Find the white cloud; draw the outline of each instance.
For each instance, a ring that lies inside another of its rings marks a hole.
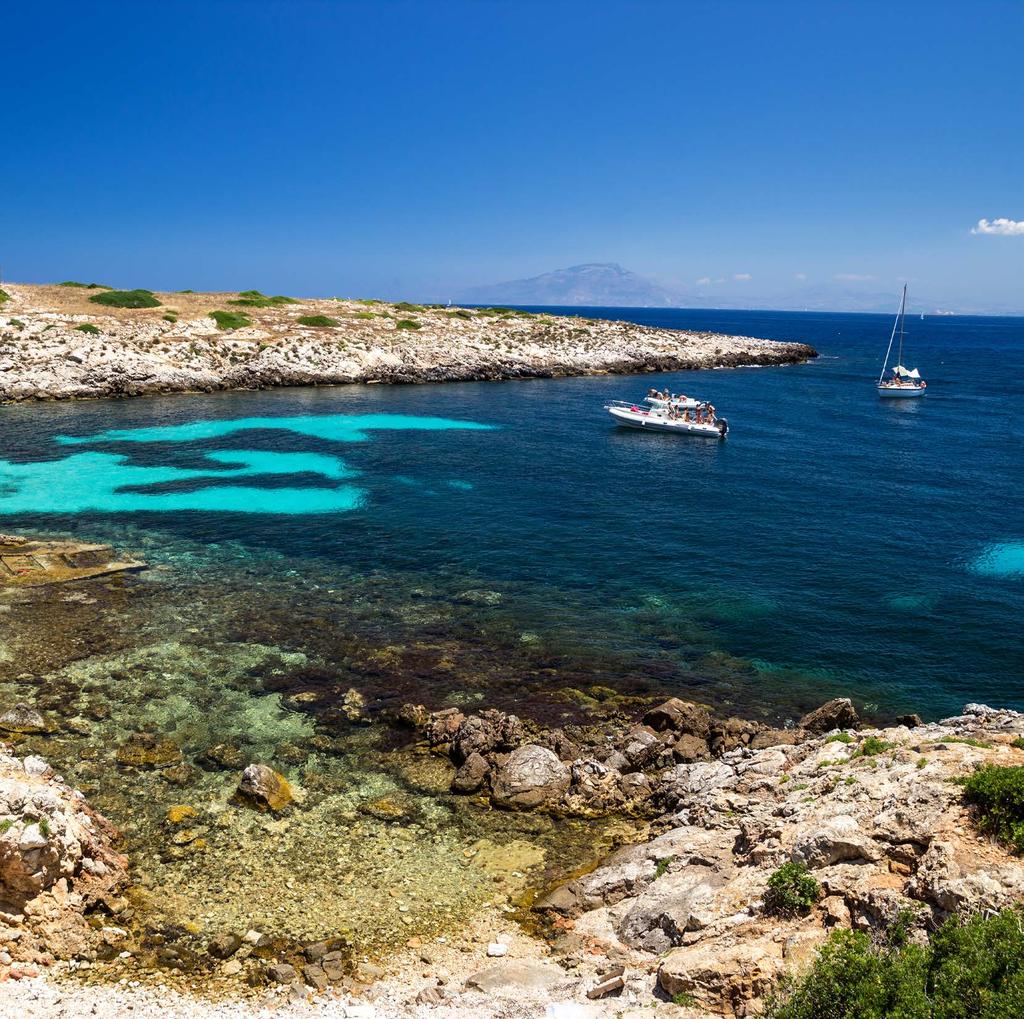
[[[748,281],[752,279],[752,275],[748,273],[737,273],[739,274],[734,274],[733,279],[737,281]]]
[[[800,281],[806,281],[807,275],[801,272],[794,273],[795,280]]]
[[[861,281],[868,281],[876,278],[872,275],[867,274],[845,273],[836,273],[833,278],[838,281],[848,282]]]
[[[712,282],[710,278],[706,276],[696,280],[696,286],[704,286],[708,285]]]
[[[982,235],[1024,236],[1024,220],[1017,221],[1004,217],[990,221],[984,218],[980,219],[975,227],[971,229],[971,234]]]

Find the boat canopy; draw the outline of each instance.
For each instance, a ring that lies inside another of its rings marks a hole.
[[[893,374],[905,378],[916,379],[920,379],[920,372],[916,369],[908,369],[900,365],[898,365],[893,368]]]

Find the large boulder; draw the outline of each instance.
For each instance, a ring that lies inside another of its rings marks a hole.
[[[467,717],[459,725],[451,741],[451,755],[458,764],[467,760],[471,754],[485,755],[494,751],[509,751],[516,748],[523,742],[525,735],[523,724],[516,715],[507,715],[494,709],[486,709],[478,714]]]
[[[658,732],[669,730],[699,737],[706,738],[711,728],[711,715],[707,710],[691,702],[673,697],[650,710],[643,716],[643,723]]]
[[[806,714],[799,721],[799,727],[814,733],[824,733],[832,730],[850,728],[856,726],[859,722],[859,716],[850,698],[835,698]]]
[[[45,719],[41,713],[29,705],[22,703],[18,703],[0,715],[0,729],[19,734],[33,734],[46,732],[48,727]]]
[[[280,812],[293,800],[293,794],[290,784],[282,775],[264,764],[250,764],[243,772],[235,796],[242,802],[255,807],[260,810],[268,810],[272,812]]]
[[[513,751],[494,777],[492,790],[494,803],[501,807],[512,809],[530,809],[555,802],[568,790],[571,782],[571,772],[552,750],[533,744],[528,744]]]
[[[458,769],[452,781],[451,788],[453,792],[467,794],[477,792],[484,784],[488,775],[490,766],[488,762],[481,754],[474,752],[469,755]]]
[[[17,960],[36,962],[71,957],[94,958],[101,933],[90,926],[85,911],[114,901],[127,878],[127,859],[113,848],[118,832],[100,815],[91,810],[83,796],[56,778],[51,768],[39,768],[39,759],[17,760],[0,744],[0,907],[9,922],[15,913],[19,918],[19,935],[9,940],[0,934],[5,950]]]

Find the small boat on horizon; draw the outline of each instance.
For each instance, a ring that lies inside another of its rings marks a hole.
[[[729,429],[728,420],[716,416],[711,405],[694,402],[698,408],[708,407],[708,418],[704,419],[704,412],[691,417],[688,408],[681,413],[670,407],[654,407],[647,409],[625,401],[614,401],[604,407],[619,425],[640,430],[664,432],[679,434],[693,434],[722,439],[726,437]]]
[[[927,385],[916,368],[908,369],[903,364],[904,331],[907,290],[905,283],[899,310],[896,317],[880,375],[876,385],[879,396],[885,398],[918,398],[924,396]],[[898,330],[899,342],[897,362],[891,370],[891,376],[886,377],[890,355]]]

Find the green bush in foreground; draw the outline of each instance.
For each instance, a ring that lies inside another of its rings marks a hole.
[[[807,913],[820,897],[820,885],[803,863],[787,862],[772,873],[768,880],[764,901],[766,913],[779,916],[793,916]]]
[[[215,310],[208,313],[210,317],[214,319],[217,324],[218,328],[225,331],[243,328],[251,325],[251,319],[245,314],[238,312],[232,312],[220,310]]]
[[[968,1019],[1013,1019],[1024,1014],[1024,914],[1012,907],[990,918],[950,919],[936,932],[928,946],[910,945],[900,933],[880,945],[873,944],[867,934],[843,929],[832,934],[809,971],[800,979],[785,983],[766,1008],[768,1019]]]
[[[318,327],[332,327],[340,325],[339,320],[323,315],[307,315],[296,318],[298,323],[305,326]]]
[[[88,297],[90,302],[112,307],[132,309],[139,309],[157,307],[161,304],[150,290],[139,289],[129,291],[109,290]]]
[[[239,298],[226,302],[232,305],[237,305],[255,307],[269,307],[301,303],[296,299],[282,295],[268,296],[257,290],[248,290],[239,293]]]
[[[10,295],[6,292],[0,288],[0,305],[4,304],[6,301],[10,300]]]
[[[99,328],[92,324],[88,323],[84,323],[75,327],[77,331],[80,331],[92,335],[99,335],[101,331]]]
[[[417,330],[421,328],[421,324],[414,320],[406,319],[402,319],[395,322],[396,329],[403,330]]]
[[[1018,853],[1024,853],[1024,767],[986,765],[963,780],[965,800],[977,808],[977,821],[980,828],[992,835]]]

